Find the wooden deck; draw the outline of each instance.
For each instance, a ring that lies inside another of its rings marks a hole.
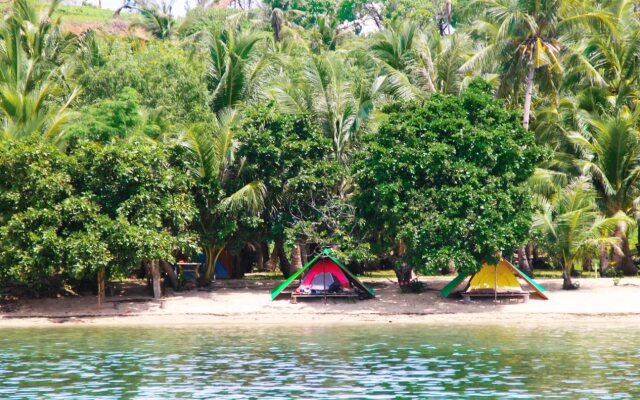
[[[530,292],[503,292],[495,294],[496,293],[481,293],[465,292],[460,294],[462,295],[464,304],[470,304],[472,297],[479,298],[495,298],[499,299],[510,298],[521,298],[525,304],[528,302],[530,296]]]
[[[322,298],[326,299],[331,298],[345,298],[351,301],[355,302],[359,297],[358,293],[350,292],[346,293],[337,293],[315,294],[301,294],[291,293],[291,303],[296,304],[299,297],[300,298]]]

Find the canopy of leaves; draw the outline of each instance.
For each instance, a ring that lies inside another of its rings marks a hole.
[[[332,196],[332,191],[341,176],[341,168],[333,157],[332,143],[330,139],[324,136],[309,115],[288,115],[280,113],[273,104],[258,106],[246,111],[239,138],[238,156],[251,161],[243,170],[243,175],[252,180],[260,180],[265,184],[267,192],[264,220],[268,223],[267,229],[276,235],[281,235],[285,227],[289,227],[297,222],[322,218],[319,208],[326,204]]]
[[[474,272],[483,260],[492,260],[499,251],[512,249],[528,237],[533,211],[531,197],[524,185],[542,154],[532,135],[521,127],[517,114],[508,111],[490,93],[490,87],[482,81],[476,81],[460,96],[433,95],[425,104],[399,105],[388,109],[388,119],[380,128],[378,133],[369,137],[355,164],[354,170],[359,189],[355,200],[373,235],[391,247],[401,241],[407,245],[404,259],[417,269],[424,271],[436,271],[453,259],[459,271]]]
[[[148,109],[163,114],[165,120],[175,123],[188,123],[210,118],[207,105],[209,97],[204,77],[204,64],[199,57],[188,54],[183,48],[169,42],[154,42],[141,48],[134,42],[115,40],[106,42],[104,51],[106,60],[103,65],[89,69],[80,80],[84,89],[82,99],[83,104],[92,104],[102,99],[114,99],[127,87],[134,89],[140,96],[140,105]]]
[[[0,281],[24,285],[34,292],[59,290],[64,284],[94,275],[97,269],[109,268],[110,272],[125,271],[142,260],[155,259],[171,259],[176,250],[192,247],[194,239],[187,229],[194,216],[193,201],[189,193],[190,179],[180,169],[171,167],[166,149],[143,142],[119,142],[105,147],[81,141],[67,154],[50,145],[5,142],[0,153]]]

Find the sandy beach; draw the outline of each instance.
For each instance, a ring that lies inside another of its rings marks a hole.
[[[274,324],[281,325],[386,323],[485,324],[489,321],[496,324],[564,324],[573,320],[614,322],[640,324],[640,278],[624,278],[616,286],[611,279],[580,279],[581,289],[572,291],[562,291],[560,279],[538,279],[547,289],[550,300],[542,300],[533,295],[527,304],[513,300],[502,300],[496,304],[491,300],[475,300],[466,305],[457,296],[443,300],[437,291],[448,282],[448,278],[423,278],[429,290],[420,294],[402,294],[397,285],[389,280],[365,280],[377,293],[376,299],[349,302],[339,299],[308,299],[292,305],[287,298],[271,302],[269,294],[277,281],[218,281],[207,291],[197,290],[173,293],[169,291],[161,301],[152,301],[141,282],[136,288],[108,297],[105,305],[98,307],[95,296],[82,296],[51,299],[25,299],[3,305],[0,315],[0,327],[29,327],[59,325],[143,325],[178,326],[198,324],[221,325]]]

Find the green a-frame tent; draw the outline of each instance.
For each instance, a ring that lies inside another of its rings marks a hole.
[[[328,248],[324,248],[320,254],[315,257],[299,270],[297,271],[274,290],[272,291],[271,296],[272,300],[276,299],[294,280],[302,275],[306,271],[313,267],[314,265],[323,260],[328,260],[334,263],[345,275],[351,284],[362,292],[367,298],[371,298],[375,297],[375,292],[370,288],[366,286],[354,275],[339,261],[333,256]]]

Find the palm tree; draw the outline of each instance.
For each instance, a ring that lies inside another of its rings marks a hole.
[[[550,201],[545,202],[534,218],[533,226],[539,237],[544,249],[555,264],[563,267],[563,289],[573,289],[577,287],[571,282],[571,273],[577,261],[594,256],[599,253],[602,247],[609,248],[619,251],[620,238],[610,236],[619,224],[632,222],[623,213],[607,218],[601,215],[596,204],[596,194],[589,183],[589,179],[585,177],[578,177],[552,197]]]
[[[146,4],[140,8],[131,6],[126,7],[140,11],[143,21],[130,24],[130,29],[141,27],[150,33],[154,37],[160,39],[170,39],[176,36],[178,31],[177,22],[173,17],[171,13],[171,7],[163,3],[162,9],[155,5],[148,5]]]
[[[468,10],[473,15],[480,14],[480,18],[475,18],[470,30],[476,35],[485,38],[487,44],[481,49],[462,66],[463,72],[476,69],[496,71],[501,75],[500,92],[504,95],[510,94],[517,96],[520,92],[520,87],[524,86],[523,115],[523,127],[529,129],[532,99],[536,77],[554,92],[557,76],[564,71],[562,58],[573,57],[574,67],[580,66],[584,72],[595,70],[587,58],[581,55],[580,50],[575,48],[575,43],[590,35],[593,26],[604,29],[615,30],[614,17],[610,13],[591,8],[585,12],[574,2],[558,0],[537,1],[529,0],[476,0],[469,5]],[[592,74],[592,79],[597,80],[597,74]]]
[[[428,93],[436,92],[436,80],[434,64],[431,53],[424,36],[416,24],[410,22],[383,30],[377,34],[369,48],[375,60],[381,67],[383,72],[388,75],[387,84],[394,97],[408,100],[424,98]]]
[[[443,37],[435,30],[421,31],[416,23],[410,22],[399,25],[392,26],[374,36],[371,44],[368,49],[387,78],[385,88],[394,98],[405,99],[423,99],[431,93],[438,92],[448,94],[458,94],[473,76],[472,72],[461,72],[462,67],[472,55],[474,51],[473,42],[470,36],[465,33],[454,33]],[[489,81],[492,77],[486,76]]]
[[[590,120],[590,130],[581,132],[572,132],[568,137],[576,147],[580,156],[574,163],[586,174],[592,176],[594,186],[599,196],[599,203],[603,213],[607,216],[611,217],[620,213],[630,216],[636,215],[638,209],[637,204],[640,200],[640,133],[635,123],[638,117],[627,110],[624,110],[614,116],[595,117]],[[627,226],[624,220],[616,227],[615,233],[621,240],[622,256],[615,256],[616,266],[627,274],[638,274],[632,259],[627,236]]]
[[[335,158],[344,164],[347,160],[348,150],[354,138],[358,133],[363,125],[370,119],[374,110],[374,101],[381,93],[384,77],[380,77],[359,87],[354,86],[347,75],[349,66],[346,61],[336,53],[322,53],[321,55],[309,57],[304,69],[304,76],[296,80],[288,79],[283,79],[272,87],[271,92],[282,112],[300,114],[309,113],[313,116],[325,135],[333,140]]]
[[[217,259],[225,247],[232,224],[231,218],[234,213],[245,210],[256,215],[262,208],[266,188],[261,182],[250,182],[234,190],[240,183],[236,180],[239,161],[235,159],[235,127],[238,121],[238,112],[231,110],[226,110],[221,112],[210,126],[193,126],[182,135],[180,142],[192,155],[191,166],[193,174],[197,179],[197,185],[195,196],[199,211],[198,229],[201,242],[207,261],[203,282],[208,283],[212,278]]]
[[[233,107],[241,102],[259,98],[270,67],[275,60],[264,47],[258,46],[263,39],[261,35],[249,32],[238,32],[232,27],[228,27],[223,31],[213,35],[209,48],[210,61],[209,72],[210,84],[213,98],[212,103],[213,108],[216,112],[225,108]]]
[[[637,60],[640,55],[640,21],[635,11],[636,3],[629,1],[613,2],[607,10],[619,21],[616,29],[597,35],[593,35],[587,40],[582,40],[582,51],[581,56],[588,59],[590,64],[594,66],[594,70],[571,69],[563,81],[563,86],[581,94],[583,108],[591,112],[601,113],[626,107],[634,109],[640,97],[637,87],[640,74]],[[591,76],[596,76],[599,84],[595,87],[591,84],[594,80]]]
[[[14,0],[10,13],[0,24],[0,120],[2,124],[0,131],[0,138],[20,138],[35,134],[50,140],[54,140],[60,137],[65,124],[72,115],[66,110],[78,93],[77,89],[67,89],[65,76],[69,69],[68,57],[71,53],[72,38],[61,33],[58,20],[52,20],[52,15],[60,1],[54,1],[43,15],[38,14],[36,7],[27,0]],[[60,98],[61,91],[71,93],[65,98]]]

